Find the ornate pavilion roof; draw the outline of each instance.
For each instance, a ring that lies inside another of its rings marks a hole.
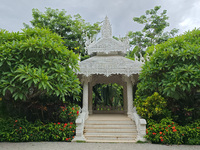
[[[123,41],[119,41],[112,38],[112,33],[111,26],[109,22],[108,17],[106,17],[103,23],[103,25],[101,31],[102,36],[101,37],[98,41],[91,43],[90,40],[86,42],[86,49],[88,50],[88,54],[92,55],[92,54],[97,56],[90,57],[89,59],[80,62],[79,65],[80,71],[77,72],[77,74],[82,75],[88,76],[96,74],[101,74],[107,76],[109,76],[113,74],[120,74],[130,76],[133,74],[138,74],[140,73],[143,62],[138,60],[134,61],[127,58],[123,57],[124,53],[125,55],[129,46],[128,38]]]

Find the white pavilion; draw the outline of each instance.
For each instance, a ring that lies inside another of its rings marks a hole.
[[[73,141],[100,142],[131,142],[140,140],[141,141],[145,140],[144,136],[146,133],[146,121],[138,116],[136,110],[133,105],[133,85],[137,82],[141,67],[144,62],[136,60],[134,61],[124,57],[127,52],[129,45],[128,39],[121,41],[115,40],[112,36],[112,31],[110,23],[107,16],[103,23],[101,31],[101,38],[97,41],[91,42],[88,40],[86,44],[86,48],[88,52],[92,57],[79,63],[80,70],[77,73],[80,80],[83,86],[83,104],[82,111],[76,121],[77,126],[75,139]],[[108,84],[110,83],[116,83],[123,86],[123,96],[124,108],[120,110],[104,109],[105,108],[100,109],[103,113],[99,112],[93,108],[92,91],[93,87],[97,84]],[[119,125],[122,121],[126,120],[128,124],[134,125],[128,131],[128,127],[124,125]],[[134,134],[129,134],[134,130]],[[108,129],[112,127],[112,131]],[[103,128],[107,126],[109,128]],[[116,126],[116,130],[114,129]],[[124,133],[128,132],[128,134]]]

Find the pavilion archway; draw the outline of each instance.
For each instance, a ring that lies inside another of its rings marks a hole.
[[[93,86],[92,103],[93,101],[92,108],[93,114],[102,114],[107,113],[105,114],[115,113],[119,114],[124,113],[123,88],[124,87],[120,85],[115,83],[112,83],[108,84],[97,84],[94,86]]]

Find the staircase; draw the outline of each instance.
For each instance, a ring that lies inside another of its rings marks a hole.
[[[127,115],[119,114],[93,114],[95,115],[90,115],[88,119],[86,120],[85,125],[84,131],[84,135],[86,139],[86,142],[136,142],[137,132],[135,123],[129,118],[128,119]]]

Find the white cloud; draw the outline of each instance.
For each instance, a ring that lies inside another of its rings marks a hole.
[[[187,15],[186,13],[182,20],[179,24],[179,25],[183,32],[184,31],[191,30],[195,28],[199,28],[200,26],[200,8],[199,10],[200,6],[200,2],[195,2],[190,10],[191,11],[188,11]]]

